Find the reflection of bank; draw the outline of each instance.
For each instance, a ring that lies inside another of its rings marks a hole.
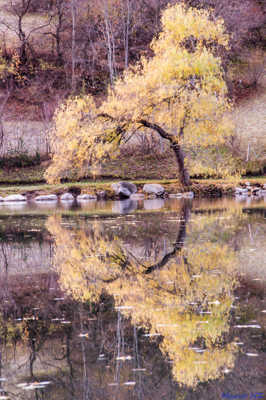
[[[54,236],[56,244],[55,263],[58,269],[62,286],[77,299],[98,301],[103,291],[113,296],[117,307],[126,316],[130,316],[133,323],[145,328],[150,335],[160,335],[162,339],[160,346],[162,351],[170,357],[173,374],[177,382],[194,387],[198,383],[221,377],[225,371],[233,367],[236,348],[234,344],[224,342],[224,335],[229,331],[229,314],[233,299],[233,290],[235,286],[236,261],[234,254],[227,246],[207,241],[184,245],[189,214],[189,203],[181,202],[176,237],[170,248],[166,248],[163,255],[159,254],[156,260],[151,257],[138,257],[138,253],[134,251],[134,245],[130,247],[116,228],[108,235],[98,222],[89,232],[87,225],[81,225],[76,229],[70,231],[62,227],[59,219],[51,218],[46,226]],[[160,229],[156,229],[157,235],[160,235]],[[149,229],[148,223],[145,229]]]

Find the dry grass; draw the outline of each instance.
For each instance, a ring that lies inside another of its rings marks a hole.
[[[3,144],[0,150],[0,157],[6,156],[5,157],[18,155],[23,154],[31,155],[35,155],[36,153],[43,154],[47,153],[48,146],[47,137],[46,133],[48,128],[46,124],[42,122],[38,121],[29,121],[25,120],[19,121],[4,121],[3,125],[4,131],[4,135]]]
[[[258,161],[264,159],[266,160],[266,88],[262,87],[250,98],[240,103],[233,114],[236,126],[236,132],[237,146],[243,159]]]

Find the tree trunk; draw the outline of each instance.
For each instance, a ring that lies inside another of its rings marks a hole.
[[[104,13],[105,29],[105,33],[106,39],[105,37],[107,48],[107,55],[109,72],[110,76],[110,80],[111,86],[113,86],[115,75],[115,45],[112,27],[112,24],[111,19],[109,13],[108,4],[106,0],[105,0],[104,5]]]
[[[163,138],[169,141],[171,149],[174,151],[175,156],[178,166],[180,183],[181,183],[183,187],[186,187],[190,186],[190,179],[188,171],[185,167],[185,163],[184,162],[185,156],[183,151],[179,143],[177,142],[176,141],[176,137],[173,136],[169,134],[162,128],[156,124],[151,123],[145,120],[140,120],[139,123],[145,127],[147,127],[155,131]]]
[[[124,6],[124,26],[123,33],[124,39],[124,47],[125,55],[124,59],[125,65],[125,69],[129,68],[128,67],[129,49],[129,37],[130,19],[131,15],[130,14],[130,0],[126,0],[125,4],[123,4]]]
[[[180,183],[185,187],[190,186],[190,177],[187,169],[185,168],[184,159],[185,158],[184,153],[180,145],[176,143],[171,143],[170,146],[173,151],[174,151],[175,157],[176,158],[179,170],[179,175]]]
[[[72,65],[71,84],[72,92],[75,92],[76,90],[76,70],[75,72],[76,64],[76,27],[77,9],[76,0],[72,0],[71,5],[72,26],[72,44],[71,53]]]

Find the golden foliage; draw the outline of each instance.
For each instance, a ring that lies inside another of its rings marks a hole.
[[[227,91],[220,59],[216,54],[219,46],[228,46],[228,39],[222,20],[214,20],[208,12],[185,8],[181,3],[165,9],[162,18],[163,30],[157,39],[153,40],[151,47],[155,54],[151,59],[143,58],[140,63],[128,69],[109,89],[106,101],[97,109],[91,97],[70,99],[59,110],[56,115],[52,141],[53,162],[46,175],[48,182],[53,182],[70,173],[84,174],[88,165],[95,166],[108,154],[115,154],[120,142],[138,130],[147,130],[142,122],[144,120],[159,126],[167,132],[168,140],[191,145],[207,146],[222,143],[231,130],[231,125],[223,116],[231,107],[227,99]]]

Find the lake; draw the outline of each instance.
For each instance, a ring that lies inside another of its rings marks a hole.
[[[266,202],[264,198],[241,200],[223,198],[214,200],[168,200],[158,199],[139,201],[85,202],[78,206],[44,204],[40,205],[18,204],[0,205],[0,283],[1,287],[0,342],[0,399],[103,400],[107,399],[170,400],[246,399],[265,398],[266,388],[266,343],[265,339],[266,315]]]

